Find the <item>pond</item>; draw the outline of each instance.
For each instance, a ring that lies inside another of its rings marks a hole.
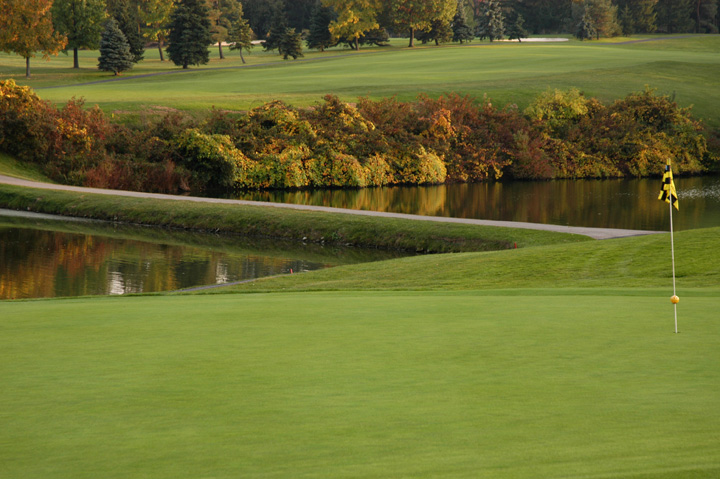
[[[667,231],[669,227],[669,214],[665,203],[658,201],[661,182],[659,178],[645,179],[575,180],[560,180],[541,182],[502,182],[471,184],[458,184],[420,187],[389,187],[348,190],[282,191],[250,191],[234,195],[237,199],[301,204],[424,215],[594,227]],[[720,226],[720,176],[675,178],[680,204],[680,211],[673,215],[674,230]]]
[[[72,222],[45,219],[43,215],[27,215],[18,218],[17,213],[0,210],[0,299],[11,299],[137,293],[179,290],[197,286],[223,284],[281,274],[297,273],[353,263],[382,260],[402,255],[397,253],[346,248],[338,248],[263,240],[250,240],[239,237],[205,234],[96,222]]]

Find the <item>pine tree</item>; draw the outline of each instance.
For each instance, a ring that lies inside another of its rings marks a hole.
[[[277,10],[273,16],[270,27],[266,35],[266,38],[263,47],[266,51],[271,51],[279,48],[283,37],[288,27],[285,13],[281,10]]]
[[[619,20],[620,25],[624,36],[629,36],[635,33],[634,18],[631,11],[630,6],[626,4],[620,11]]]
[[[458,2],[458,8],[451,25],[453,33],[452,41],[463,43],[466,41],[471,42],[475,35],[470,27],[467,23],[465,12],[462,2]]]
[[[208,9],[202,0],[180,0],[170,16],[169,33],[169,40],[170,44],[167,49],[167,53],[170,60],[177,65],[182,65],[183,69],[187,69],[190,64],[197,65],[209,63],[209,51],[208,46],[212,41],[210,30],[211,26]]]
[[[504,15],[499,0],[486,0],[483,13],[484,20],[482,23],[485,35],[489,38],[491,42],[497,39],[502,39],[504,32]]]
[[[283,59],[287,60],[291,55],[295,60],[299,57],[303,57],[302,48],[302,36],[300,33],[296,33],[295,29],[288,27],[285,31],[280,39],[278,46],[279,53],[283,55]]]
[[[107,7],[109,15],[117,21],[120,29],[126,37],[132,54],[134,63],[141,61],[143,59],[145,51],[145,42],[139,30],[140,18],[137,8],[133,8],[128,0],[108,0]]]
[[[322,52],[326,48],[333,46],[334,43],[332,35],[329,29],[329,25],[335,18],[333,9],[319,4],[318,7],[314,10],[310,20],[310,27],[308,36],[306,40],[307,47],[317,49]]]
[[[227,39],[230,44],[230,50],[239,50],[242,62],[245,63],[242,51],[244,49],[249,53],[253,46],[252,42],[253,32],[247,20],[241,17],[232,25]]]
[[[658,28],[665,33],[678,33],[691,31],[692,27],[693,0],[659,0],[656,7]]]
[[[577,28],[575,35],[581,41],[586,39],[590,40],[596,36],[596,30],[592,18],[587,10],[583,14],[581,21],[578,23]]]
[[[98,59],[98,69],[102,71],[110,71],[117,75],[124,71],[131,70],[133,63],[133,56],[130,51],[130,47],[123,33],[114,19],[110,19],[106,24],[100,40],[100,56]]]
[[[527,30],[524,27],[524,19],[521,14],[517,14],[514,20],[511,24],[507,33],[509,39],[517,39],[520,43],[522,40],[522,38],[527,38],[528,34]]]

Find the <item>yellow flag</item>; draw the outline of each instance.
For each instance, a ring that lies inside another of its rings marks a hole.
[[[663,182],[661,191],[658,199],[672,204],[679,211],[679,207],[677,193],[673,178],[670,160],[668,160],[663,177],[662,182]]]

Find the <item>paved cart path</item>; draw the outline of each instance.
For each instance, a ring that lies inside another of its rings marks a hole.
[[[76,192],[130,197],[223,204],[255,206],[273,208],[283,208],[334,213],[406,219],[421,221],[431,221],[447,223],[455,223],[527,229],[551,231],[583,235],[598,239],[606,239],[662,233],[657,231],[619,229],[607,228],[580,227],[521,222],[488,220],[430,216],[338,208],[297,204],[262,202],[172,195],[118,190],[79,187],[46,183],[21,179],[0,175],[0,183],[35,188]]]

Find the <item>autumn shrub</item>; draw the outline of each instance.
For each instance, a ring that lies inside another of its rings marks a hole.
[[[176,140],[178,149],[181,155],[181,165],[191,172],[194,186],[199,189],[228,189],[234,187],[239,170],[243,170],[244,164],[249,163],[243,154],[237,150],[229,137],[225,135],[210,135],[203,133],[196,129],[192,128],[183,132]]]
[[[0,150],[26,161],[37,162],[42,158],[48,147],[47,131],[52,120],[52,113],[53,107],[43,101],[28,87],[16,85],[13,80],[0,80]]]

